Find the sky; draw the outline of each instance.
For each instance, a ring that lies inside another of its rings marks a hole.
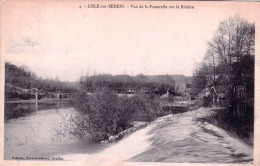
[[[92,2],[86,1],[46,1],[28,1],[17,1],[9,2],[3,7],[2,30],[4,54],[5,61],[12,63],[19,66],[25,65],[38,75],[44,78],[58,78],[65,81],[77,81],[81,75],[97,73],[120,74],[127,74],[134,75],[142,73],[147,75],[164,74],[182,74],[188,76],[192,75],[195,65],[200,62],[205,54],[207,47],[207,42],[211,40],[217,28],[220,21],[229,17],[238,15],[252,22],[254,21],[255,13],[248,11],[254,9],[253,5],[246,8],[241,5],[225,2],[217,5],[213,3],[206,3],[185,2],[194,6],[195,9],[178,10],[170,9],[97,9],[78,8],[81,5],[85,5]],[[166,4],[179,4],[183,2],[160,2]],[[151,2],[135,2],[136,3],[153,3]]]

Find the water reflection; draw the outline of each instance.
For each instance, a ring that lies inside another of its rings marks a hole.
[[[234,136],[238,137],[244,141],[246,143],[252,146],[253,146],[254,128],[254,108],[253,106],[246,103],[240,103],[235,106],[230,108],[219,110],[215,110],[215,114],[212,114],[211,116],[201,119],[207,121],[215,125],[224,129]]]
[[[70,135],[66,136],[58,135],[56,129],[58,128],[62,128],[61,122],[63,122],[65,117],[70,113],[74,111],[74,109],[70,107],[68,103],[61,103],[15,103],[6,103],[5,106],[4,141],[4,159],[9,161],[13,157],[27,157],[25,156],[34,157],[58,157],[66,153],[85,153],[89,154],[92,153],[96,153],[102,150],[108,146],[106,145],[93,144],[92,142],[87,142],[71,136]]]
[[[38,111],[50,109],[54,109],[67,108],[69,107],[69,103],[67,102],[46,103],[39,103],[35,102],[37,103],[5,103],[5,107],[4,118],[5,122],[11,119],[16,118],[28,116],[33,115]]]

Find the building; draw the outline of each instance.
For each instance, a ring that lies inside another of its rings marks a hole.
[[[225,99],[227,90],[224,86],[212,86],[210,89],[210,93],[212,98],[212,102],[213,104],[217,104],[217,105],[221,104],[221,101]]]

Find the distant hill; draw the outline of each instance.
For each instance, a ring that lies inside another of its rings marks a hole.
[[[58,80],[46,79],[42,79],[40,78],[26,66],[19,67],[13,64],[6,62],[5,65],[5,93],[13,92],[15,91],[19,91],[18,89],[26,91],[35,88],[46,91],[53,92],[71,92],[75,91],[76,87],[76,83],[64,82]]]

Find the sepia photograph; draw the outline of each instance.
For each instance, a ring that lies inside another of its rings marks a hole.
[[[7,165],[10,160],[26,165],[35,164],[40,161],[51,163],[75,161],[85,161],[85,165],[116,165],[127,164],[168,163],[244,164],[254,165],[258,152],[256,140],[256,92],[258,92],[256,80],[258,60],[256,54],[259,49],[259,33],[257,38],[256,30],[259,25],[259,3],[250,2],[149,2],[69,1],[57,1],[41,0],[36,3],[32,0],[4,1],[1,6],[1,59],[1,118],[2,128],[0,133],[3,144],[2,162]]]

